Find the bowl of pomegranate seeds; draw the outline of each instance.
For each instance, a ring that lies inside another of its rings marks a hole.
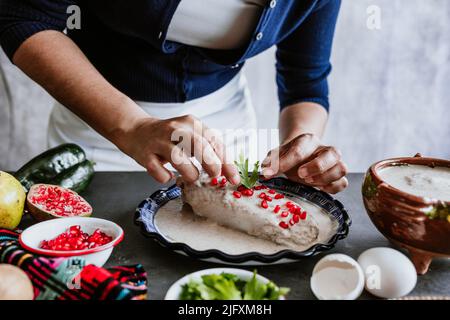
[[[86,259],[86,265],[91,264],[98,266],[103,266],[110,256],[115,246],[123,240],[124,233],[121,227],[115,223],[107,220],[97,218],[75,217],[59,219],[50,220],[38,223],[28,228],[20,235],[19,240],[23,248],[33,253],[45,256],[56,257],[79,257]]]

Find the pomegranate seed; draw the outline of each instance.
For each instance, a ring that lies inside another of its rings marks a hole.
[[[260,192],[259,198],[264,199],[266,198],[266,195],[263,191],[261,194]]]
[[[261,205],[262,208],[267,209],[268,207],[268,203],[264,200],[262,200]]]
[[[290,213],[295,214],[297,210],[297,207],[293,206],[292,205],[289,209],[289,211]]]
[[[44,240],[41,242],[41,243],[40,247],[44,249],[47,249],[48,247],[48,241]]]
[[[292,202],[288,201],[286,204],[286,207],[291,208],[294,204]]]
[[[234,197],[238,199],[242,197],[240,196],[242,196],[240,192],[236,191],[234,191],[233,194]]]
[[[246,189],[243,185],[239,185],[237,189],[237,191],[241,192],[247,189],[247,187]]]
[[[227,183],[227,179],[226,178],[222,178],[221,182],[220,183],[221,185],[225,185]]]
[[[281,207],[278,205],[276,205],[274,209],[274,212],[277,213],[280,211]]]
[[[282,221],[279,223],[279,226],[284,229],[288,229],[289,227],[289,226],[286,222]]]
[[[81,228],[79,225],[74,225],[76,226],[71,226],[69,229],[70,232],[74,231],[79,232]]]
[[[286,218],[284,217],[288,217],[289,213],[288,211],[284,211],[281,213],[281,217]]]
[[[271,190],[267,191],[271,194],[275,194],[277,192],[273,189],[269,189]]]
[[[69,228],[69,236],[75,237],[79,235],[80,231],[80,226],[73,226]]]
[[[272,197],[271,197],[267,195],[266,194],[265,200],[269,202],[271,202],[272,201]]]
[[[218,183],[218,178],[212,178],[211,183],[212,186],[216,186]]]
[[[256,187],[255,185],[254,190],[260,190],[263,188],[259,185],[257,186]]]
[[[40,246],[42,249],[53,250],[60,250],[64,251],[79,250],[97,247],[111,242],[113,238],[107,235],[99,229],[96,229],[92,235],[90,236],[82,231],[80,226],[70,226],[66,232],[62,233],[53,239],[48,241],[44,240],[41,242]]]
[[[254,192],[252,191],[254,190],[250,189],[245,188],[244,192],[243,190],[242,193],[243,195],[248,197],[252,196]]]
[[[290,226],[293,226],[295,223],[294,219],[292,217],[289,221]]]
[[[30,202],[34,205],[46,211],[48,211],[59,216],[76,216],[90,211],[91,209],[80,196],[67,189],[45,185],[41,185],[33,189],[30,195]]]
[[[298,223],[300,219],[300,216],[297,214],[296,213],[293,217],[293,221],[296,223]]]
[[[305,220],[307,216],[307,212],[305,211],[303,211],[300,216],[301,221],[302,220]]]
[[[280,194],[276,194],[274,198],[278,200],[281,199],[285,198],[284,197],[284,195]]]

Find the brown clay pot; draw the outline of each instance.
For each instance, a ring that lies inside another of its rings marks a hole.
[[[431,262],[434,257],[450,257],[450,221],[446,218],[450,212],[450,202],[446,201],[433,200],[408,194],[390,186],[381,179],[378,173],[381,169],[391,166],[406,164],[422,165],[436,167],[450,167],[450,161],[423,157],[419,154],[414,157],[399,158],[384,160],[376,163],[370,167],[366,174],[362,189],[364,204],[370,218],[379,231],[392,242],[408,250],[418,274],[425,274]],[[434,216],[444,217],[439,218]]]

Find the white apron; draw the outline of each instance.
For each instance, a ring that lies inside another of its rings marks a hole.
[[[135,102],[151,116],[161,119],[166,119],[190,114],[198,118],[208,127],[219,131],[225,134],[231,132],[237,132],[237,136],[224,135],[224,142],[231,159],[241,152],[249,153],[249,137],[256,128],[256,116],[252,104],[249,91],[245,77],[240,72],[230,82],[220,89],[206,96],[183,103],[167,103]],[[121,152],[116,146],[96,132],[69,110],[60,104],[56,103],[51,114],[48,132],[48,146],[53,147],[65,143],[75,143],[81,146],[86,152],[88,158],[96,163],[96,171],[140,171],[145,169],[131,158]]]

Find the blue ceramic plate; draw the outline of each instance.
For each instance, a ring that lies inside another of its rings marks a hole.
[[[334,199],[328,194],[311,187],[293,182],[284,178],[279,177],[273,179],[259,182],[269,187],[276,190],[280,193],[284,193],[292,197],[297,197],[310,202],[320,207],[336,221],[338,225],[335,234],[331,237],[327,243],[320,243],[313,245],[305,251],[283,250],[273,254],[264,254],[256,252],[252,252],[236,255],[231,255],[215,249],[202,251],[196,250],[184,243],[177,243],[168,241],[159,231],[155,224],[155,218],[160,208],[170,201],[180,198],[182,193],[181,189],[175,185],[169,188],[158,190],[138,205],[135,215],[135,223],[140,226],[142,233],[146,236],[155,240],[165,247],[173,251],[198,259],[214,262],[230,264],[246,264],[248,265],[282,263],[291,262],[306,258],[328,250],[334,247],[337,241],[347,237],[351,223],[351,220],[344,206],[338,201]]]

